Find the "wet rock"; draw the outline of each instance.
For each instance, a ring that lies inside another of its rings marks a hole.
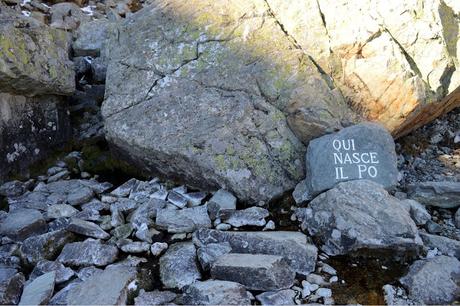
[[[269,216],[269,212],[265,209],[260,207],[251,207],[246,209],[234,211],[227,219],[223,218],[225,222],[235,227],[250,226],[264,226],[266,223],[265,218]]]
[[[183,298],[184,304],[195,305],[251,305],[250,297],[244,286],[238,283],[228,281],[214,280],[208,280],[203,282],[197,281],[186,288]]]
[[[192,242],[182,242],[180,243],[176,243],[170,246],[166,253],[160,258],[160,276],[162,282],[166,288],[176,288],[180,289],[187,285],[189,285],[201,278],[201,275],[196,260],[196,249]]]
[[[196,246],[200,248],[209,244],[218,243],[223,243],[228,242],[232,249],[232,253],[242,253],[257,254],[278,255],[284,257],[295,272],[305,275],[315,270],[317,255],[317,248],[307,240],[307,236],[299,232],[276,231],[270,232],[224,232],[216,230],[206,229],[200,229],[194,233],[193,240]]]
[[[287,262],[283,257],[279,256],[256,254],[258,255],[246,254],[241,254],[236,253],[232,254],[227,254],[220,257],[212,264],[211,274],[213,278],[240,283],[250,290],[257,290],[266,291],[284,289],[292,286],[295,278],[295,271],[291,269]]]
[[[134,297],[134,304],[137,305],[162,305],[170,303],[176,298],[177,294],[173,292],[169,291],[160,291],[156,290],[151,292],[145,292],[142,288],[139,294],[135,299]]]
[[[156,224],[159,229],[164,229],[171,233],[185,233],[192,232],[200,228],[211,228],[211,221],[208,214],[206,205],[201,206],[189,208],[185,208],[181,210],[161,209],[157,212]]]
[[[460,263],[455,257],[437,256],[433,258],[422,260],[418,260],[412,264],[407,275],[400,279],[401,284],[408,290],[409,298],[419,303],[434,304],[447,304],[451,303],[459,298],[459,286],[458,281],[460,274]]]
[[[41,234],[47,231],[48,227],[42,215],[38,210],[30,209],[19,209],[9,213],[0,225],[0,234],[4,235],[12,239],[22,241],[29,237]]]
[[[54,291],[56,273],[53,271],[44,274],[38,277],[29,283],[25,286],[20,300],[19,305],[46,305],[52,296]]]
[[[7,182],[1,185],[0,186],[0,195],[2,195],[8,197],[14,197],[22,195],[26,190],[23,183],[17,180],[13,181]]]
[[[209,214],[212,220],[222,217],[227,217],[236,210],[236,204],[237,200],[235,196],[229,192],[223,189],[217,191],[207,203],[208,207]]]
[[[65,282],[71,279],[75,274],[73,270],[69,268],[64,266],[61,262],[57,262],[45,260],[40,260],[34,268],[31,274],[29,279],[32,280],[46,273],[55,271],[55,283],[60,284]]]
[[[260,294],[256,296],[256,298],[261,304],[262,305],[294,305],[294,299],[296,295],[295,291],[290,289],[284,289],[286,290],[273,291],[265,292]]]
[[[153,243],[150,249],[153,256],[157,256],[161,255],[164,251],[168,249],[168,244],[163,242],[157,242]]]
[[[132,241],[132,240],[127,239],[123,239],[118,243],[117,244],[119,247],[123,252],[128,253],[135,254],[148,252],[150,249],[150,244],[145,242]]]
[[[5,305],[12,304],[16,304],[19,302],[23,286],[25,280],[24,275],[13,268],[5,267],[0,266],[0,304]]]
[[[61,251],[64,246],[65,245],[75,240],[75,235],[65,230],[58,230],[50,232],[40,235],[31,237],[25,240],[22,245],[20,249],[21,256],[24,261],[30,265],[36,265],[37,262],[44,259],[49,260],[54,260],[58,255]]]
[[[77,214],[79,211],[73,207],[69,205],[65,204],[58,204],[48,207],[46,214],[47,219],[54,219],[71,217]]]
[[[89,237],[100,239],[106,239],[110,238],[110,235],[99,227],[97,224],[90,222],[74,218],[70,223],[67,228],[68,231]]]
[[[89,238],[82,242],[76,242],[65,245],[57,260],[66,265],[75,266],[89,266],[93,265],[98,266],[105,266],[115,261],[118,256],[118,250],[116,246],[103,244],[100,240],[96,240]]]
[[[76,34],[77,38],[74,42],[72,46],[75,56],[88,56],[97,57],[101,55],[105,46],[112,23],[105,19],[101,19],[99,20],[95,20],[90,22],[86,22],[81,25]]]
[[[425,246],[431,249],[437,248],[438,251],[445,255],[449,256],[453,256],[460,260],[460,241],[441,236],[428,234],[426,233],[420,232],[420,236],[423,241]]]
[[[299,184],[294,192],[294,198],[298,204],[311,199],[320,193],[333,187],[340,182],[358,179],[366,179],[374,181],[388,188],[394,186],[397,182],[398,174],[394,141],[390,134],[383,126],[373,123],[364,123],[346,128],[337,133],[328,135],[312,140],[308,146],[306,156],[306,179]]]
[[[345,254],[363,249],[391,249],[398,252],[418,252],[422,246],[422,242],[418,234],[416,226],[409,214],[399,200],[389,195],[382,186],[374,182],[366,180],[359,180],[340,183],[334,188],[320,195],[313,200],[306,209],[298,209],[296,215],[302,219],[301,227],[319,240],[323,251],[328,255],[334,255]]]
[[[429,206],[434,206],[444,208],[454,208],[460,206],[460,183],[456,182],[451,182],[445,181],[443,182],[420,182],[408,185],[408,196],[412,199],[416,200],[422,204]]]
[[[228,242],[221,243],[213,243],[207,244],[201,247],[197,251],[197,256],[203,270],[208,271],[211,269],[213,263],[221,256],[231,252],[232,248]]]

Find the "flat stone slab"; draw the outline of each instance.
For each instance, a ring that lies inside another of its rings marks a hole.
[[[291,269],[287,262],[283,257],[279,256],[256,254],[258,255],[233,253],[221,256],[217,261],[213,263],[211,270],[211,274],[213,278],[223,280],[236,282],[241,284],[250,290],[259,290],[264,291],[284,289],[291,287],[293,285],[295,277],[295,271]]]
[[[66,244],[63,249],[57,260],[66,265],[75,266],[89,266],[93,265],[98,266],[105,266],[115,261],[118,256],[118,248],[115,246],[101,243],[101,241],[89,238],[82,242],[78,242]]]
[[[42,215],[38,210],[32,209],[19,209],[9,212],[5,219],[1,222],[0,227],[0,233],[12,239],[21,241],[31,236],[38,235],[46,232],[48,228],[46,223]]]
[[[263,305],[295,305],[294,299],[296,295],[296,291],[289,289],[284,289],[286,290],[275,291],[271,291],[262,293],[256,296],[256,299]]]
[[[24,275],[20,272],[19,272],[14,268],[4,267],[0,267],[0,304],[5,305],[17,304],[19,302],[23,286],[25,279]]]
[[[199,247],[205,247],[208,245],[219,243],[229,243],[231,248],[232,253],[262,254],[271,255],[276,255],[284,257],[293,270],[300,274],[306,275],[315,270],[318,251],[316,247],[307,241],[307,236],[300,232],[277,231],[265,232],[227,232],[209,229],[200,229],[194,233],[193,238],[194,243]]]
[[[182,209],[181,210],[165,209],[161,209],[157,211],[157,217],[155,222],[158,228],[166,230],[171,233],[185,233],[192,232],[200,228],[207,228],[211,227],[211,221],[209,217],[206,205],[201,206]]]
[[[135,305],[140,305],[138,306],[147,305],[161,305],[166,304],[171,302],[176,298],[177,294],[173,292],[169,291],[160,291],[156,290],[151,292],[145,292],[142,288],[138,296],[134,299]]]
[[[434,206],[444,208],[454,208],[460,206],[460,182],[420,182],[408,185],[408,196],[413,199],[427,206]]]
[[[336,133],[323,136],[310,141],[306,155],[306,178],[298,184],[293,195],[297,203],[308,201],[320,193],[333,187],[340,182],[361,179],[366,179],[374,181],[388,188],[396,184],[398,176],[397,161],[394,142],[392,137],[384,127],[375,123],[363,123],[343,129]]]
[[[53,271],[44,274],[38,277],[31,282],[27,284],[24,288],[19,305],[46,305],[52,296],[54,291],[56,273]]]
[[[214,280],[208,280],[203,282],[198,281],[187,287],[183,296],[183,300],[186,305],[250,305],[251,303],[250,297],[244,286],[238,283],[228,281]]]
[[[67,230],[71,232],[90,237],[100,239],[106,239],[110,238],[110,235],[99,227],[97,224],[83,220],[74,218],[67,227]]]

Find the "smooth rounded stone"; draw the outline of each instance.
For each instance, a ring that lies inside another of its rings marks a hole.
[[[273,220],[269,220],[263,229],[263,231],[271,230],[275,230],[276,226]]]
[[[56,230],[40,235],[31,237],[25,240],[24,241],[20,248],[20,252],[22,260],[29,265],[35,266],[37,262],[44,259],[49,260],[54,260],[61,251],[66,244],[73,242],[76,238],[75,234],[72,233],[65,230]]]
[[[300,232],[277,231],[263,232],[237,232],[231,231],[227,232],[209,229],[200,229],[193,234],[193,241],[198,248],[213,243],[223,243],[228,242],[232,249],[232,253],[240,253],[278,255],[284,257],[295,272],[306,275],[315,270],[318,251],[315,245],[309,243],[306,235]]]
[[[337,271],[331,266],[325,263],[322,263],[321,268],[321,272],[323,272],[333,276],[337,274]]]
[[[321,286],[327,285],[327,283],[322,276],[317,274],[312,273],[308,275],[307,276],[306,280],[310,283],[310,287],[308,288],[312,291],[316,291],[320,285]]]
[[[429,220],[425,225],[426,230],[430,233],[432,234],[436,234],[441,233],[443,229],[441,225],[431,220]]]
[[[189,305],[250,305],[251,303],[250,297],[244,286],[238,283],[227,281],[213,280],[202,281],[197,281],[186,288],[183,297],[184,304]]]
[[[116,246],[104,244],[99,240],[89,238],[82,242],[76,242],[65,245],[61,253],[57,259],[65,265],[74,266],[89,266],[93,265],[98,267],[105,266],[115,261],[118,257],[118,249]]]
[[[149,292],[145,292],[142,288],[138,296],[134,298],[134,305],[140,305],[138,306],[147,305],[162,305],[171,303],[176,297],[177,295],[176,293],[169,291],[159,291],[157,290]]]
[[[65,282],[71,279],[75,274],[73,270],[69,268],[64,266],[62,263],[53,261],[45,260],[40,260],[34,268],[28,280],[32,280],[46,273],[54,271],[56,274],[55,283],[60,284]]]
[[[458,209],[457,210],[454,216],[454,223],[456,227],[460,229],[460,208]]]
[[[249,254],[234,253],[221,256],[213,263],[211,270],[211,276],[216,279],[236,282],[244,285],[247,289],[252,290],[270,291],[289,288],[293,285],[295,277],[295,271],[291,269],[286,260],[280,256],[256,254],[257,255]]]
[[[0,234],[4,235],[14,240],[21,241],[29,237],[41,234],[47,231],[48,227],[40,211],[32,209],[18,209],[7,213],[9,214],[5,217],[0,225]]]
[[[419,303],[430,304],[449,304],[460,298],[460,286],[458,282],[460,275],[460,261],[453,257],[441,256],[437,256],[429,259],[415,261],[410,267],[408,274],[400,279],[400,283],[407,289],[409,298]]]
[[[54,291],[56,273],[53,271],[44,274],[38,277],[31,282],[26,285],[25,286],[20,300],[19,305],[47,305],[52,296]]]
[[[183,208],[187,205],[188,201],[183,195],[177,192],[172,191],[168,194],[167,200],[171,203],[179,208]]]
[[[127,239],[123,239],[117,243],[118,246],[123,252],[128,253],[135,254],[148,252],[150,248],[150,244],[145,242],[134,241]]]
[[[460,182],[442,181],[438,181],[436,182],[419,182],[411,184],[407,186],[409,198],[413,199],[419,202],[424,205],[429,206],[434,206],[444,208],[455,208],[460,206]]]
[[[53,205],[49,207],[48,208],[45,216],[49,219],[56,219],[60,218],[71,217],[77,214],[79,211],[72,206],[65,204],[56,204],[58,205]]]
[[[160,266],[160,275],[163,285],[167,288],[175,288],[180,289],[195,282],[196,280],[201,278],[201,274],[196,260],[196,249],[192,242],[181,242],[173,244],[169,247],[165,254],[161,257],[159,262]]]
[[[236,210],[236,206],[237,200],[235,196],[231,193],[224,189],[220,189],[215,193],[207,203],[208,207],[208,211],[211,219],[215,220],[216,218],[227,217]]]
[[[316,294],[321,297],[325,298],[329,298],[332,297],[332,290],[328,288],[318,288],[320,289],[316,290],[315,294]]]
[[[223,218],[223,221],[235,227],[250,226],[264,226],[266,223],[265,218],[269,217],[269,213],[266,209],[259,207],[252,207],[242,210],[237,210],[230,214],[229,218]]]
[[[19,302],[25,280],[25,278],[23,274],[19,272],[15,268],[5,267],[0,266],[0,304],[5,305],[9,305],[16,304]]]
[[[19,181],[15,180],[14,181],[10,181],[0,185],[0,195],[7,197],[16,197],[22,195],[27,190],[24,186],[24,183],[23,183]]]
[[[114,238],[119,239],[125,239],[129,237],[132,233],[133,232],[133,228],[131,224],[127,223],[119,226],[112,230],[110,233]]]
[[[231,225],[226,223],[221,223],[217,225],[216,228],[217,230],[222,231],[227,231],[231,229]]]
[[[213,263],[221,256],[231,252],[232,248],[228,242],[224,242],[222,243],[211,243],[198,248],[197,252],[197,256],[203,270],[208,271],[211,269]]]
[[[64,300],[66,305],[126,305],[131,283],[136,279],[136,269],[133,267],[118,265],[111,267],[107,267],[105,270],[96,272],[87,279],[70,288]]]
[[[167,203],[166,201],[155,199],[150,199],[150,200],[136,208],[130,216],[128,216],[128,221],[132,224],[135,229],[139,229],[142,224],[146,224],[148,226],[155,224],[154,220],[157,215],[158,210],[165,208]]]
[[[345,128],[338,132],[317,138],[311,141],[308,146],[306,156],[306,178],[296,188],[293,195],[298,204],[309,200],[324,191],[332,188],[341,182],[359,179],[367,179],[378,183],[387,188],[396,185],[398,176],[397,162],[394,140],[387,130],[379,124],[367,122]]]
[[[423,232],[419,233],[423,241],[425,246],[431,249],[435,248],[444,255],[456,257],[458,259],[460,259],[460,241],[441,236],[428,234]]]
[[[406,206],[409,210],[411,216],[415,223],[420,226],[426,224],[430,219],[431,221],[431,216],[423,205],[416,201],[415,200],[407,199],[408,200],[403,200],[401,203]]]
[[[155,224],[158,229],[166,230],[170,233],[189,233],[194,231],[200,228],[211,228],[211,221],[209,217],[206,205],[198,206],[199,207],[186,208],[179,210],[161,209],[157,211],[157,215]]]
[[[164,251],[168,249],[168,244],[164,242],[156,242],[151,245],[150,250],[153,256],[157,256],[161,255]]]
[[[329,255],[337,255],[346,254],[364,249],[389,249],[399,253],[418,253],[423,245],[418,233],[417,228],[409,213],[404,207],[399,200],[393,197],[380,185],[374,182],[366,180],[342,182],[332,189],[320,195],[310,202],[308,208],[298,208],[296,214],[302,221],[301,228],[319,240],[322,251]]]
[[[286,290],[273,291],[265,292],[260,294],[256,296],[256,298],[261,304],[262,305],[294,305],[294,299],[296,295],[295,291],[290,289],[284,289]]]
[[[100,239],[109,239],[110,235],[99,227],[97,224],[91,222],[73,218],[67,228],[68,231],[72,232],[89,237]]]

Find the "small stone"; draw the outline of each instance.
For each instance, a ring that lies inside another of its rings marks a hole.
[[[247,291],[243,285],[234,282],[215,280],[208,280],[203,282],[197,281],[186,288],[183,297],[184,304],[189,305],[250,305],[251,301]]]
[[[261,304],[262,305],[293,305],[294,303],[294,299],[296,295],[295,291],[290,289],[284,289],[286,290],[275,291],[271,291],[262,293],[256,296],[256,298]]]
[[[178,233],[171,236],[171,242],[175,242],[187,240],[187,234],[185,233]]]
[[[337,274],[337,272],[334,268],[329,265],[325,263],[323,263],[321,269],[321,271],[328,274],[333,276]]]
[[[407,203],[410,207],[410,214],[415,223],[420,226],[421,225],[425,225],[430,219],[431,221],[431,216],[428,212],[424,206],[416,201],[408,199],[409,200],[404,200],[403,203]]]
[[[429,220],[425,225],[425,227],[428,232],[432,234],[436,234],[442,232],[442,227],[437,223],[431,220]]]
[[[312,273],[307,276],[307,280],[309,283],[319,285],[319,286],[326,285],[327,283],[322,276],[321,276],[317,274]],[[315,290],[310,290],[313,291]]]
[[[93,265],[98,266],[105,266],[115,261],[118,256],[118,249],[116,246],[103,244],[98,240],[89,238],[82,242],[76,242],[65,245],[57,260],[66,265],[75,266],[89,266]]]
[[[420,235],[423,241],[425,246],[429,248],[438,250],[442,254],[449,256],[457,257],[457,259],[460,259],[460,241],[441,236],[428,234],[426,233],[420,232]]]
[[[107,203],[110,204],[115,203],[118,199],[118,197],[109,195],[102,195],[101,200],[103,203]]]
[[[0,186],[0,195],[7,197],[16,197],[21,195],[25,193],[26,189],[23,183],[19,181],[15,180],[15,181],[6,182]]]
[[[71,205],[78,205],[86,203],[91,200],[94,196],[93,190],[85,186],[81,186],[81,187],[75,190],[73,190],[68,194],[67,198],[67,202]]]
[[[111,211],[117,210],[120,212],[128,214],[134,211],[139,205],[139,203],[134,200],[125,198],[118,198],[116,202],[111,204]]]
[[[160,291],[156,290],[151,292],[145,292],[142,288],[139,294],[136,298],[134,298],[135,305],[162,305],[171,303],[176,297],[177,295],[176,293],[169,291]]]
[[[150,199],[138,207],[134,211],[128,218],[128,219],[136,230],[143,224],[145,224],[148,226],[152,226],[157,215],[158,210],[165,208],[167,204],[165,201],[156,199]]]
[[[227,231],[231,229],[231,225],[226,223],[221,223],[216,226],[216,230],[225,231]]]
[[[235,227],[250,226],[264,226],[266,223],[265,218],[269,216],[269,212],[265,209],[260,207],[252,207],[242,210],[234,211],[228,219],[222,219],[227,223]]]
[[[44,274],[38,277],[31,282],[27,284],[24,288],[19,305],[39,305],[48,304],[49,301],[53,294],[54,290],[56,273],[53,271]]]
[[[140,181],[136,179],[132,178],[120,186],[115,189],[116,190],[111,191],[111,194],[117,197],[128,197],[133,189]]]
[[[457,210],[454,216],[454,223],[456,227],[460,229],[460,208],[458,209]]]
[[[15,268],[3,267],[0,266],[0,304],[5,305],[9,305],[16,304],[19,302],[25,279],[23,274],[19,272]]]
[[[45,260],[40,260],[34,268],[30,276],[29,280],[32,280],[46,273],[54,271],[56,273],[55,284],[61,284],[71,279],[75,274],[73,270],[69,268],[64,266],[61,262],[57,262]]]
[[[203,270],[208,271],[211,269],[213,263],[221,256],[231,252],[232,248],[228,242],[224,242],[222,243],[211,243],[199,248],[197,252],[197,256]]]
[[[56,174],[65,170],[67,170],[63,168],[65,167],[53,166],[55,167],[52,167],[47,170],[47,174],[48,176],[52,176]]]
[[[167,199],[168,195],[168,191],[162,188],[150,195],[150,198],[155,199],[161,200],[164,201]]]
[[[122,239],[122,240],[117,243],[117,244],[122,251],[126,253],[136,254],[141,253],[148,252],[150,248],[150,244],[145,242],[139,242],[137,241],[133,242],[132,240],[126,239]]]
[[[329,279],[329,283],[333,283],[338,282],[338,277],[337,276],[333,276]]]
[[[48,227],[42,215],[38,210],[30,209],[17,209],[9,212],[5,219],[4,218],[0,226],[0,234],[4,235],[14,240],[21,241],[27,238],[32,236],[41,234],[47,231]]]
[[[64,218],[75,216],[79,211],[72,206],[65,204],[57,204],[49,207],[48,208],[46,213],[46,217],[49,219],[54,219],[61,218],[66,217]]]
[[[155,240],[161,238],[162,234],[162,233],[153,228],[149,229],[147,225],[148,224],[143,223],[136,232],[135,234],[136,238],[146,242],[151,243]]]
[[[192,232],[200,228],[207,228],[211,227],[211,221],[208,215],[207,208],[206,206],[197,206],[199,207],[186,208],[177,211],[173,210],[165,209],[160,209],[157,213],[156,224],[158,228],[166,230],[170,233],[185,233]]]
[[[80,269],[77,274],[78,278],[83,281],[84,281],[92,276],[93,274],[101,272],[102,270],[93,266],[88,266],[90,267],[85,267]]]
[[[100,212],[105,211],[103,212],[108,211],[110,210],[110,206],[108,204],[98,200],[99,199],[94,199],[89,202],[82,205],[81,206],[82,210],[94,210]]]
[[[460,206],[460,182],[440,181],[436,181],[434,182],[420,182],[412,184],[408,186],[408,194],[409,198],[413,199],[424,205],[430,206],[434,206],[444,208],[454,208]]]
[[[122,225],[125,221],[123,214],[116,208],[113,205],[111,208],[111,218],[110,225],[113,227],[117,227]]]
[[[153,256],[157,256],[161,255],[164,251],[168,249],[168,244],[163,242],[156,242],[151,245],[150,249]]]
[[[47,183],[51,183],[67,179],[70,177],[70,171],[66,170],[63,170],[51,176],[47,179]]]
[[[269,220],[263,229],[263,231],[271,230],[275,230],[276,227],[274,221],[270,220],[270,222]]]
[[[91,237],[101,239],[109,239],[110,235],[99,227],[97,224],[90,222],[78,219],[73,219],[70,223],[67,228],[68,231],[72,232],[89,237]]]
[[[171,203],[179,208],[183,208],[187,205],[188,201],[182,194],[172,191],[168,194],[168,196],[167,200]]]
[[[304,298],[308,297],[311,293],[312,292],[308,289],[310,288],[303,288],[302,291],[302,298]]]
[[[212,220],[221,217],[227,217],[236,210],[236,204],[237,200],[235,196],[229,192],[223,189],[221,189],[216,192],[208,202],[208,208],[209,214]]]
[[[188,204],[186,205],[189,207],[193,207],[201,205],[203,200],[206,198],[207,194],[204,192],[195,192],[191,193],[183,194],[183,195],[187,200]]]
[[[133,231],[131,224],[123,224],[112,230],[110,234],[115,238],[118,239],[125,239],[129,237]]]
[[[86,210],[81,211],[76,214],[73,219],[78,219],[86,221],[94,221],[99,222],[101,219],[101,215],[100,217],[99,211],[95,210],[90,210],[86,209]]]
[[[317,295],[321,297],[326,298],[332,297],[332,293],[331,289],[327,288],[320,288],[314,293]]]

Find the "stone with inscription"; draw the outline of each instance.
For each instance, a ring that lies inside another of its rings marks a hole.
[[[388,188],[396,184],[398,175],[396,154],[394,141],[392,137],[384,127],[375,123],[366,122],[346,128],[336,133],[327,135],[313,140],[309,143],[306,155],[306,178],[297,185],[293,195],[298,204],[310,200],[321,192],[332,188],[339,182],[361,179],[372,180]]]

